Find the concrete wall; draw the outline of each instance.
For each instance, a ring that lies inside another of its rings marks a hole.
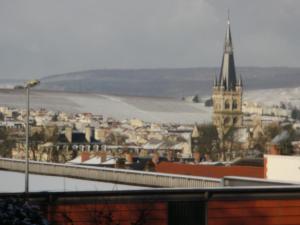
[[[122,183],[141,186],[166,187],[220,187],[222,182],[221,179],[202,177],[191,176],[175,175],[159,173],[145,172],[121,169],[104,168],[100,167],[93,167],[72,165],[49,163],[39,162],[35,162],[31,161],[30,164],[30,172],[38,174],[62,176],[83,179],[94,180],[108,182]],[[25,164],[23,160],[14,160],[10,159],[0,158],[0,168],[8,170],[17,171],[25,171]]]
[[[278,186],[295,185],[294,183],[281,181],[275,181],[267,179],[253,178],[243,177],[231,176],[227,176],[223,178],[223,186],[225,186],[229,187],[229,186],[233,187],[234,186],[238,187],[245,186],[249,187],[250,186]]]
[[[298,156],[293,156],[271,155],[265,155],[265,175],[267,179],[278,180],[294,182],[300,183],[300,157]]]

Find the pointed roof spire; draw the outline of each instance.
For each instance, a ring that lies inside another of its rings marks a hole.
[[[233,51],[233,47],[231,33],[229,15],[229,9],[228,11],[228,16],[226,33],[225,37],[224,50],[220,75],[219,84],[224,86],[226,91],[227,90],[235,90],[236,83],[237,83],[234,60]]]
[[[228,10],[227,26],[227,28],[225,37],[224,50],[224,51],[233,52],[233,46],[232,42],[231,33],[230,25],[229,8]]]
[[[230,23],[230,9],[228,7],[227,12],[227,21],[229,25]]]
[[[215,75],[214,86],[215,87],[219,86],[218,85],[218,80],[217,75]]]
[[[192,135],[191,136],[192,138],[196,138],[200,137],[200,135],[197,124],[195,124],[193,128]]]
[[[239,74],[238,86],[242,87],[243,85],[242,76],[243,75]]]

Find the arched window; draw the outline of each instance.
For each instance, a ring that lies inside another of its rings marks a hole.
[[[225,103],[225,109],[229,109],[230,108],[230,104],[229,100],[226,100]]]
[[[238,107],[238,105],[237,100],[233,100],[232,108],[235,109],[239,108]]]
[[[225,117],[224,120],[224,125],[228,125],[230,122],[230,118],[229,117]]]
[[[238,118],[236,117],[233,118],[233,123],[234,125],[238,123]]]

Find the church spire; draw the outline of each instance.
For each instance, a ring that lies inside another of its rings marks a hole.
[[[242,75],[240,73],[237,85],[240,87],[243,87]]]
[[[226,33],[225,37],[224,50],[223,56],[221,69],[220,73],[219,84],[224,87],[224,90],[229,90],[227,91],[235,90],[236,82],[236,76],[234,59],[233,52],[233,46],[231,34],[230,23],[229,13],[228,11],[228,16]]]
[[[217,75],[215,75],[214,86],[215,87],[219,86],[218,85],[218,80]]]
[[[224,47],[223,52],[222,65],[213,89],[212,101],[213,105],[213,123],[217,128],[219,137],[221,141],[220,145],[224,145],[223,140],[225,135],[232,127],[239,128],[243,126],[243,117],[242,106],[243,104],[242,100],[243,88],[242,78],[241,76],[237,76],[235,67],[233,49],[233,45],[231,33],[230,20],[228,10],[228,17],[225,38]]]

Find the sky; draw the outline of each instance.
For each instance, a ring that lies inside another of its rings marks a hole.
[[[277,66],[298,67],[300,56],[300,31],[299,27],[300,11],[300,0],[144,0],[0,0],[0,79],[16,78],[38,78],[54,74],[93,69],[126,68],[171,68],[220,66],[226,27],[227,12],[230,8],[230,14],[236,66]]]

